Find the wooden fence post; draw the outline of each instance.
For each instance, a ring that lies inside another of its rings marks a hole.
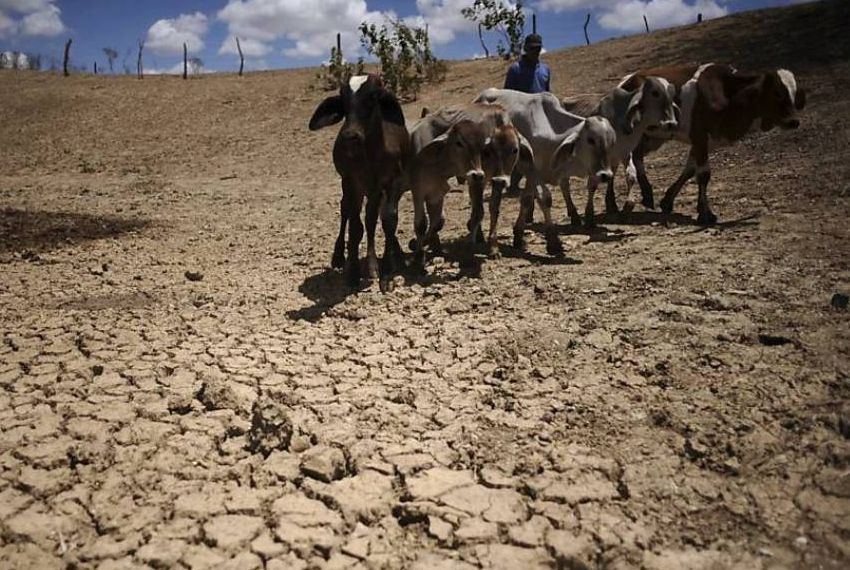
[[[584,25],[584,34],[586,42],[586,45],[590,45],[590,42],[587,29],[588,25],[590,21],[591,14],[587,13],[586,19]]]
[[[241,49],[241,45],[238,37],[236,37],[237,50],[238,50],[240,58],[240,63],[239,74],[240,78],[243,74],[244,64],[244,58],[243,53]]]
[[[186,80],[188,76],[188,64],[187,45],[185,42],[183,45],[184,56],[183,79]]]
[[[70,37],[66,42],[64,50],[63,69],[63,75],[67,77],[69,74],[68,66],[69,60],[69,56],[70,48],[72,43],[72,39]]]
[[[644,13],[643,18],[645,24],[646,32],[649,33],[650,33],[650,29],[648,23],[646,15]]]

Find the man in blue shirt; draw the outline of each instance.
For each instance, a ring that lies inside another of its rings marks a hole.
[[[530,34],[525,39],[523,49],[523,55],[509,67],[505,79],[504,88],[530,93],[550,92],[550,79],[551,73],[548,65],[538,60],[542,49],[542,37],[537,34]],[[512,173],[510,186],[507,191],[507,195],[519,195],[519,186],[522,176],[517,170]],[[533,209],[528,212],[533,216]]]
[[[530,93],[537,93],[550,91],[550,68],[544,63],[539,61],[540,54],[542,49],[542,37],[537,34],[531,34],[526,37],[523,48],[523,56],[509,67],[505,80],[504,88]]]

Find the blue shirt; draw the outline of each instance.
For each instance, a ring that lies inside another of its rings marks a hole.
[[[534,64],[528,62],[524,57],[510,65],[505,80],[504,88],[530,93],[550,92],[550,69],[545,63],[541,62]]]

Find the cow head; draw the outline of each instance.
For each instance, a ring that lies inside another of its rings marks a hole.
[[[764,74],[763,93],[761,98],[762,122],[764,130],[775,124],[784,129],[796,129],[800,123],[796,112],[804,109],[806,102],[806,94],[804,89],[798,87],[794,74],[784,68]]]
[[[702,89],[710,108],[715,111],[721,111],[731,107],[740,107],[752,109],[761,120],[761,129],[766,132],[776,126],[785,129],[793,129],[799,126],[797,112],[803,109],[806,103],[806,91],[798,87],[794,74],[784,68],[758,75],[740,75],[737,83],[729,83],[732,87],[731,91],[722,81],[705,81]],[[699,82],[703,83],[702,75]]]
[[[552,169],[565,175],[579,172],[583,175],[593,176],[599,182],[606,183],[614,177],[610,161],[611,150],[616,140],[615,132],[609,121],[603,117],[597,116],[591,116],[575,128],[559,146],[552,157],[551,165]]]
[[[521,160],[525,165],[533,165],[533,154],[530,144],[516,129],[504,115],[497,116],[496,126],[493,131],[485,141],[485,146],[482,152],[482,164],[487,177],[492,180],[493,186],[503,189],[509,184],[511,173]]]
[[[365,140],[368,129],[382,121],[404,126],[404,117],[399,103],[395,96],[384,88],[380,76],[373,74],[352,77],[341,85],[339,94],[327,98],[320,103],[309,122],[309,130],[315,130],[335,124],[344,119],[342,127],[338,135],[338,142],[344,145],[353,146],[361,145]]]
[[[673,132],[678,128],[679,114],[679,109],[675,102],[676,90],[675,86],[666,80],[659,77],[649,76],[630,101],[627,115],[633,128],[637,122],[643,121],[649,131]]]
[[[469,119],[465,119],[457,122],[446,132],[432,140],[420,150],[417,159],[423,163],[442,164],[452,175],[467,179],[474,183],[483,183],[485,175],[482,164],[482,152],[488,142],[488,133],[486,128],[481,124]]]

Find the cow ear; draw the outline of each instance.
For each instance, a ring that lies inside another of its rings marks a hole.
[[[403,112],[399,103],[395,96],[388,91],[384,90],[383,89],[379,97],[379,103],[383,120],[401,126],[405,126],[405,121]]]
[[[517,132],[519,143],[519,162],[527,166],[533,166],[534,160],[534,154],[531,146],[528,140],[524,136]]]
[[[337,95],[326,98],[320,103],[309,122],[309,130],[314,131],[341,121],[345,115],[341,96]]]
[[[796,93],[794,103],[795,109],[799,110],[803,110],[806,104],[806,92],[804,88],[799,88]]]
[[[566,137],[556,150],[551,160],[551,168],[554,170],[558,170],[559,165],[575,155],[575,147],[581,132],[582,131],[578,129]]]
[[[629,102],[625,118],[624,131],[625,134],[631,134],[634,130],[636,125],[641,119],[641,104],[643,96],[643,89],[638,89]]]
[[[417,155],[417,160],[420,162],[427,163],[438,162],[442,160],[444,155],[444,152],[448,144],[448,132],[447,132],[435,138],[422,148]]]

